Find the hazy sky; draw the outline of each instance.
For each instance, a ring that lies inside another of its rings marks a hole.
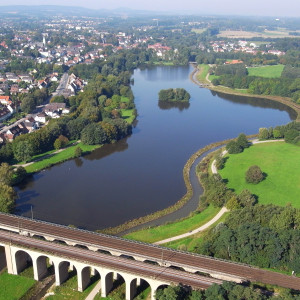
[[[300,0],[235,0],[124,0],[58,0],[12,0],[8,1],[4,0],[0,0],[0,5],[22,5],[26,4],[31,5],[56,5],[77,6],[81,6],[98,9],[103,8],[112,9],[122,7],[126,7],[134,9],[153,10],[164,11],[168,10],[177,11],[187,11],[202,14],[250,15],[259,16],[295,16],[300,17]]]

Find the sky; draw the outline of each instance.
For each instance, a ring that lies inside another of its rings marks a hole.
[[[98,9],[104,8],[109,9],[113,9],[123,7],[141,10],[164,11],[179,11],[192,12],[196,14],[240,15],[263,16],[274,16],[281,17],[285,16],[290,17],[300,17],[300,0],[233,0],[124,0],[57,0],[0,0],[0,5],[54,5],[77,6]]]

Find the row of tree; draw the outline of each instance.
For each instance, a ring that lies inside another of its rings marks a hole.
[[[300,123],[295,121],[294,121],[285,125],[277,126],[274,129],[273,127],[267,128],[260,128],[259,131],[259,139],[263,140],[284,138],[285,142],[297,145],[299,146],[300,144]]]
[[[191,290],[190,288],[183,286],[169,286],[164,289],[158,289],[156,293],[156,299],[161,300],[242,300],[265,300],[269,299],[274,300],[299,300],[300,296],[298,293],[287,290],[282,290],[279,294],[275,295],[275,293],[266,293],[262,290],[258,289],[251,285],[243,284],[245,285],[238,284],[231,282],[225,282],[221,285],[214,284],[205,290]]]

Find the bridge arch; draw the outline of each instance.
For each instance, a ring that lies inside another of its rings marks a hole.
[[[15,266],[16,274],[19,274],[23,271],[29,267],[33,265],[33,261],[31,255],[27,252],[23,250],[17,250],[15,254]]]
[[[76,244],[73,246],[81,249],[89,250],[89,248],[87,246],[79,244]]]
[[[99,249],[96,251],[103,254],[112,255],[111,252],[107,251],[108,250]]]
[[[152,288],[150,282],[149,283],[146,279],[140,278],[134,278],[136,279],[132,279],[130,283],[130,295],[133,299],[133,297],[138,297],[141,293],[145,291],[145,290],[150,288],[150,294],[151,296]]]
[[[48,256],[45,255],[41,255],[36,258],[36,279],[39,280],[40,280],[46,277],[52,272],[53,272],[53,266],[51,260]]]
[[[159,263],[158,262],[150,260],[145,260],[142,262],[147,263],[153,265],[157,265],[158,267]]]

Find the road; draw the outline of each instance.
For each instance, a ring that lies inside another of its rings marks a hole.
[[[66,240],[77,244],[104,250],[109,251],[115,251],[120,252],[125,255],[136,256],[152,261],[161,261],[163,257],[164,262],[174,266],[190,268],[196,270],[206,270],[212,273],[224,274],[229,276],[233,276],[254,282],[261,282],[267,284],[272,284],[297,290],[300,290],[300,278],[284,275],[279,273],[262,270],[246,265],[195,254],[187,252],[182,252],[167,248],[162,247],[155,245],[132,241],[116,237],[59,225],[30,219],[7,214],[0,213],[0,228],[17,231],[20,229],[40,236],[46,235],[61,240]]]
[[[57,91],[53,93],[53,96],[58,96],[62,95],[63,91],[66,89],[68,81],[69,78],[68,73],[64,73],[56,90]]]
[[[222,281],[216,279],[189,273],[183,271],[175,270],[171,268],[162,267],[124,258],[112,256],[89,250],[82,249],[74,247],[57,244],[53,248],[53,243],[23,236],[16,234],[7,232],[0,230],[0,241],[5,243],[40,251],[46,253],[61,257],[79,261],[92,265],[102,267],[106,267],[115,271],[122,271],[142,277],[154,278],[158,280],[165,281],[178,285],[179,283],[190,286],[197,289],[206,289],[214,283],[221,284]]]

